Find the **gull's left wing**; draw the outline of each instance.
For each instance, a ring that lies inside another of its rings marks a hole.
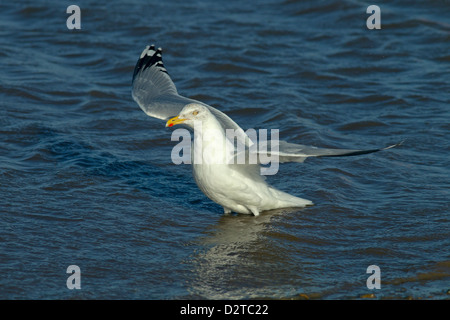
[[[403,141],[383,148],[361,150],[355,149],[344,149],[322,148],[291,143],[284,141],[270,141],[268,142],[261,142],[246,151],[251,154],[255,152],[260,160],[264,156],[270,157],[270,161],[276,161],[281,163],[288,162],[302,162],[309,157],[330,157],[353,156],[367,154],[389,149],[402,145]]]

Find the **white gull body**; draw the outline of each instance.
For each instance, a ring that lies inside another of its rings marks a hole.
[[[260,164],[248,162],[240,164],[236,161],[230,162],[230,151],[234,148],[226,134],[226,129],[233,129],[237,134],[237,140],[247,148],[253,143],[241,128],[230,118],[222,112],[201,102],[183,97],[179,95],[162,62],[162,50],[151,45],[145,48],[137,62],[133,75],[132,92],[133,98],[147,115],[166,121],[166,126],[171,127],[178,124],[183,124],[194,130],[194,143],[201,142],[199,148],[193,147],[192,157],[193,175],[200,190],[210,199],[223,207],[225,213],[234,212],[258,216],[262,211],[291,207],[303,207],[314,204],[311,201],[294,196],[268,185],[260,171]],[[395,147],[400,144],[391,145],[385,148],[365,150],[319,148],[280,141],[277,149],[269,149],[271,153],[276,155],[279,162],[302,162],[308,157],[329,157],[358,155],[370,153]]]
[[[228,151],[234,149],[223,130],[222,126],[206,106],[194,103],[185,106],[178,116],[168,121],[168,126],[176,122],[182,123],[194,129],[194,121],[201,121],[201,126],[196,126],[194,132],[194,144],[201,140],[201,149],[191,153],[194,179],[202,192],[213,201],[221,205],[226,213],[234,212],[258,215],[262,211],[288,207],[302,207],[314,204],[310,201],[296,197],[274,188],[267,184],[264,177],[260,173],[260,164],[239,163],[235,161],[230,163],[230,155]],[[192,149],[197,148],[193,145]]]

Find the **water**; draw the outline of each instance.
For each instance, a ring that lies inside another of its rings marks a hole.
[[[0,3],[0,68],[0,140],[0,299],[205,299],[288,298],[358,299],[374,293],[375,299],[447,299],[450,287],[449,168],[449,96],[450,38],[449,3],[445,1],[399,1],[381,4],[381,30],[367,30],[365,9],[373,3],[358,1],[262,1],[257,4],[238,1],[148,2],[134,0],[104,4],[89,0],[77,2],[81,9],[81,30],[67,30],[67,6],[57,1],[27,1]],[[222,214],[222,208],[206,198],[193,182],[189,166],[171,164],[171,131],[160,121],[146,116],[131,98],[131,75],[142,49],[151,42],[164,48],[164,62],[180,93],[220,108],[246,129],[279,129],[283,140],[323,147],[364,148],[379,147],[407,139],[402,147],[375,154],[357,157],[307,160],[304,164],[285,164],[268,180],[278,188],[313,201],[315,207],[267,212],[258,217]],[[81,290],[66,288],[68,265],[78,265],[81,270]],[[366,269],[373,264],[381,269],[381,289],[368,290]]]

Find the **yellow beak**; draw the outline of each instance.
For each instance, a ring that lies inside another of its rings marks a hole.
[[[175,117],[174,117],[170,119],[166,122],[166,127],[171,127],[177,124],[183,123],[183,122],[187,120],[187,119],[180,118],[177,116]]]

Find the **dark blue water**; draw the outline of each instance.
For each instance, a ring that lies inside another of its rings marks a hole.
[[[447,299],[450,286],[449,142],[450,98],[450,40],[449,1],[398,1],[377,4],[381,7],[381,30],[369,30],[366,26],[368,1],[261,1],[256,3],[238,1],[148,2],[136,0],[104,3],[88,0],[75,2],[81,9],[81,30],[67,30],[67,5],[57,1],[27,1],[0,3],[0,275],[0,299],[208,299],[283,298],[356,299],[372,296],[376,299]],[[365,148],[380,147],[406,139],[402,147],[366,156],[329,159],[310,159],[302,164],[285,164],[268,180],[278,188],[316,203],[314,207],[263,213],[259,218],[247,215],[227,215],[197,189],[188,166],[171,164],[171,130],[164,128],[164,122],[146,116],[131,98],[131,81],[134,65],[144,47],[152,42],[164,49],[164,63],[181,94],[203,101],[227,113],[245,129],[280,129],[280,139],[320,147]],[[66,285],[68,265],[81,267],[81,289],[69,290]],[[381,269],[381,289],[367,289],[367,269],[372,264]]]

